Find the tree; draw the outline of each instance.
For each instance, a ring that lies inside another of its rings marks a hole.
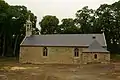
[[[102,5],[96,10],[96,14],[98,18],[96,20],[96,24],[95,22],[96,26],[96,31],[97,31],[101,32],[99,31],[104,30],[104,34],[105,33],[108,46],[108,50],[110,50],[110,51],[115,53],[119,51],[119,49],[118,45],[120,40],[120,36],[119,32],[120,28],[119,25],[120,27],[120,18],[119,20],[120,16],[119,14],[120,11],[116,6],[115,4],[110,5],[104,4]],[[117,48],[114,48],[115,47]]]
[[[43,18],[39,24],[40,24],[41,30],[41,34],[54,34],[56,31],[57,30],[59,21],[57,17],[55,16],[48,15],[44,17]]]
[[[38,28],[34,28],[34,29],[32,33],[34,35],[39,35],[40,34],[40,30]]]
[[[31,17],[31,21],[33,24],[33,28],[35,28],[35,31],[39,31],[37,30],[36,29],[36,23],[37,17],[29,10],[24,6],[12,6],[8,5],[5,1],[1,0],[0,1],[0,50],[2,54],[0,54],[0,55],[5,56],[18,56],[20,45],[21,42],[25,36],[25,29],[26,31],[24,24],[25,24],[27,19],[28,19],[28,15],[32,16]]]
[[[80,27],[81,34],[82,33],[91,33],[92,31],[93,24],[94,18],[95,20],[94,13],[95,11],[91,9],[88,9],[88,6],[83,7],[81,10],[79,10],[77,11],[76,16],[75,22],[78,27]]]
[[[27,21],[29,14],[31,17],[32,27],[36,29],[36,25],[37,17],[32,13],[30,12],[32,11],[26,10],[28,9],[24,6],[11,6],[10,8],[11,12],[14,12],[10,15],[12,15],[12,20],[10,22],[13,29],[12,33],[13,31],[12,36],[14,36],[13,39],[13,49],[14,47],[13,51],[13,55],[18,56],[20,45],[21,42],[25,36],[25,34],[26,30],[25,32],[26,29],[24,25],[26,23],[26,19]]]
[[[79,28],[75,26],[75,23],[73,19],[71,18],[65,18],[67,19],[62,19],[62,23],[63,24],[59,25],[59,31],[58,32],[62,34],[74,34],[79,32]]]
[[[0,0],[0,35],[1,39],[0,43],[1,41],[0,46],[1,52],[2,54],[0,55],[4,56],[5,52],[5,45],[6,41],[5,43],[6,37],[5,35],[7,27],[6,26],[6,21],[8,20],[7,17],[8,17],[7,14],[7,10],[9,7],[9,5],[5,2],[6,1]],[[3,42],[2,43],[2,41],[3,41]]]

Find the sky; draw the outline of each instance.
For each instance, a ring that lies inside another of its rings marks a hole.
[[[42,16],[48,15],[52,15],[57,17],[60,21],[64,18],[75,18],[75,14],[77,11],[78,10],[82,9],[82,7],[87,6],[90,8],[95,9],[97,9],[100,5],[101,4],[108,3],[106,4],[111,4],[119,0],[5,0],[8,4],[13,5],[23,5],[25,6],[34,13],[37,17],[38,18],[37,27],[39,27],[38,22],[42,20],[41,19],[44,17]]]

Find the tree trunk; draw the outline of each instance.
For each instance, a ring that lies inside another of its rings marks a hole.
[[[19,35],[17,35],[15,41],[14,49],[13,52],[14,57],[15,56],[17,44],[17,42]]]
[[[3,48],[2,57],[4,57],[5,53],[5,49],[6,37],[4,33],[3,40]]]
[[[0,32],[0,57],[2,54],[2,34]]]

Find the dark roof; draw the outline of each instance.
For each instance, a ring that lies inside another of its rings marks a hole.
[[[104,48],[102,47],[100,43],[96,40],[95,39],[92,43],[91,45],[90,43],[90,47],[89,45],[88,50],[84,50],[83,52],[110,52],[108,51]]]
[[[54,34],[50,35],[33,35],[29,37],[26,37],[21,44],[22,46],[25,45],[30,46],[28,45],[39,46],[88,46],[92,43],[94,39],[93,36],[95,36],[95,38],[102,46],[106,46],[106,42],[104,34]]]

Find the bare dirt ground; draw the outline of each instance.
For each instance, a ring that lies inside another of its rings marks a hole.
[[[38,65],[26,64],[22,64],[15,62],[0,62],[0,80],[120,80],[120,62],[112,62],[109,64],[95,64],[79,65],[54,65],[56,64],[52,65]]]

